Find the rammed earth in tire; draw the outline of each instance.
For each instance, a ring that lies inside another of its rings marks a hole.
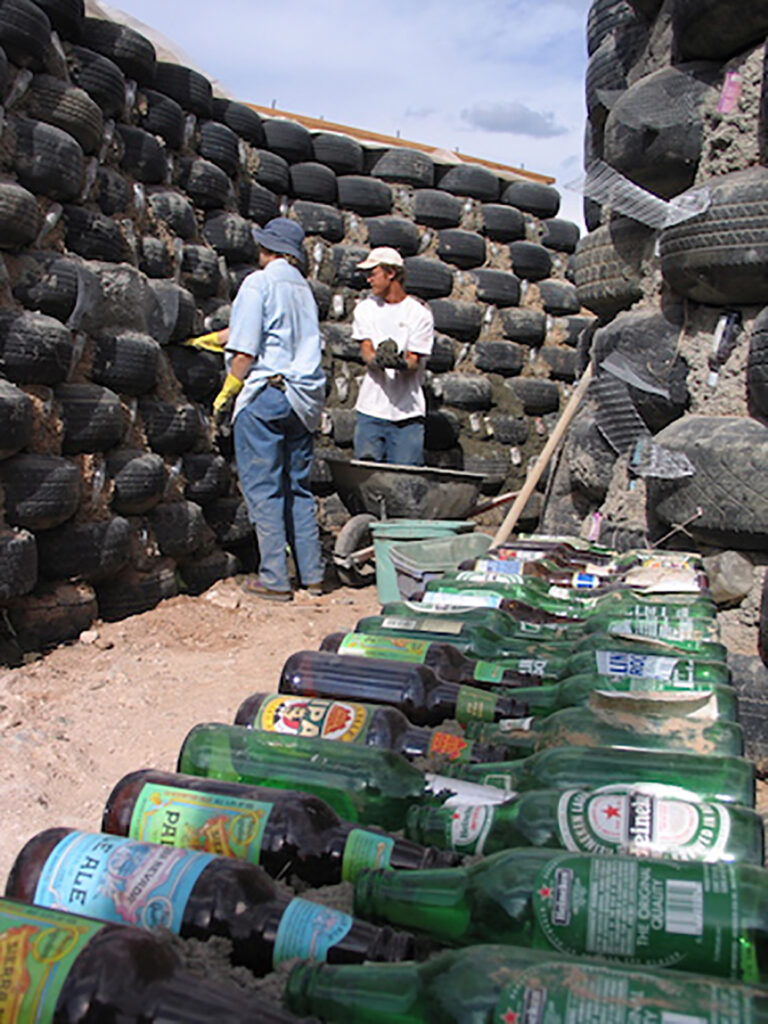
[[[161,559],[151,571],[143,572],[129,567],[123,570],[115,577],[98,585],[96,589],[99,614],[106,621],[114,621],[152,609],[162,600],[176,595],[178,591],[173,561],[169,559]]]
[[[382,155],[376,154],[372,159],[369,173],[373,176],[389,181],[411,185],[417,188],[431,188],[434,182],[435,170],[433,160],[424,153],[409,149],[399,148],[386,150]]]
[[[222,169],[228,176],[232,177],[237,173],[240,162],[239,139],[235,132],[225,125],[214,121],[208,121],[201,124],[198,148],[200,155]]]
[[[220,98],[213,98],[213,119],[226,125],[240,137],[254,146],[261,147],[265,144],[265,136],[262,119],[256,111],[242,103]]]
[[[510,341],[497,341],[488,340],[476,342],[474,356],[474,364],[482,372],[497,373],[503,376],[511,376],[521,373],[527,358],[527,350],[522,346]]]
[[[500,204],[483,204],[480,209],[482,221],[481,232],[490,239],[500,242],[508,242],[526,239],[526,225],[523,213],[513,207]]]
[[[702,59],[722,61],[739,53],[751,45],[761,42],[768,34],[768,10],[761,0],[673,0],[671,7],[672,24],[676,46],[683,59]]]
[[[89,628],[98,613],[94,591],[88,584],[80,582],[74,583],[55,582],[41,585],[32,593],[11,603],[8,611],[9,619],[17,641],[24,651],[41,651],[76,638],[80,633]]]
[[[153,82],[156,65],[156,55],[154,45],[143,35],[126,25],[100,18],[85,17],[81,23],[80,32],[83,43],[91,49],[113,60],[128,77],[140,83]]]
[[[433,314],[435,330],[448,335],[460,341],[471,342],[476,340],[482,327],[483,309],[476,303],[466,302],[455,300],[438,298],[428,301]]]
[[[418,228],[413,222],[403,217],[395,216],[382,216],[365,219],[370,247],[388,246],[396,249],[404,257],[415,256],[419,250],[421,238]]]
[[[173,99],[151,89],[142,89],[138,97],[137,104],[141,119],[141,127],[152,134],[160,136],[171,149],[181,149],[184,140],[185,116],[180,105]]]
[[[0,460],[15,454],[26,446],[31,436],[33,421],[33,405],[28,395],[8,381],[0,378]]]
[[[437,228],[458,227],[461,219],[462,209],[462,204],[461,200],[447,192],[436,189],[418,189],[414,194],[414,219],[417,223]]]
[[[408,293],[423,299],[431,299],[447,297],[451,294],[453,287],[453,274],[449,267],[437,260],[425,257],[413,256],[405,259],[405,288]]]
[[[50,529],[70,519],[78,507],[80,493],[80,476],[77,466],[68,460],[54,455],[19,454],[0,462],[0,482],[5,494],[5,513],[8,524],[36,531]]]
[[[87,93],[101,109],[105,117],[112,118],[120,116],[125,106],[125,77],[119,67],[111,60],[87,48],[69,44],[67,48],[68,65],[73,82]]]
[[[754,322],[749,342],[749,348],[747,366],[747,393],[750,410],[755,415],[768,421],[768,308],[762,310]]]
[[[183,109],[190,111],[202,118],[210,118],[212,114],[212,92],[210,82],[202,74],[179,64],[157,61],[153,84],[158,91],[168,95],[181,105]]]
[[[0,605],[5,605],[14,598],[22,595],[32,590],[37,580],[38,562],[36,540],[33,534],[26,530],[1,528],[0,533]]]
[[[149,336],[134,331],[119,331],[100,334],[95,340],[92,371],[92,380],[120,394],[143,395],[155,388],[161,347]]]
[[[331,242],[340,242],[344,236],[344,218],[340,211],[329,205],[301,200],[293,203],[292,210],[294,217],[301,225],[307,235],[317,235]],[[277,216],[278,209],[276,204],[274,215]],[[267,220],[258,220],[263,224]]]
[[[25,67],[41,68],[44,64],[45,52],[50,43],[51,24],[45,12],[29,0],[4,0],[0,6],[0,44],[8,56],[15,64]]]
[[[109,578],[125,566],[130,556],[130,527],[127,520],[117,515],[109,519],[83,523],[71,522],[49,531],[42,531],[38,537],[39,574],[42,578],[52,580],[79,577],[91,583]]]
[[[31,117],[55,126],[75,138],[85,153],[90,154],[95,153],[101,144],[103,128],[103,117],[101,109],[84,90],[68,84],[48,74],[39,74],[34,77],[24,98],[24,109]]]
[[[641,282],[643,261],[651,254],[654,234],[650,229],[629,218],[614,216],[608,224],[602,225],[580,240],[574,256],[574,281],[581,304],[606,320],[632,305],[642,294]]]
[[[295,198],[328,204],[336,203],[337,196],[337,189],[336,176],[332,170],[321,163],[309,161],[294,164],[289,168],[290,186],[291,193]]]
[[[71,332],[57,320],[39,313],[17,313],[0,311],[0,372],[9,380],[18,384],[40,384],[52,386],[62,382],[67,378],[72,358],[72,347]]]
[[[109,450],[119,443],[125,431],[122,409],[118,395],[106,388],[87,383],[61,384],[54,392],[63,426],[62,453],[68,455]]]
[[[322,132],[314,135],[312,141],[313,159],[329,167],[338,174],[358,174],[363,171],[364,163],[364,156],[363,149],[357,141],[348,136],[334,133],[326,133]]]
[[[107,472],[113,481],[112,510],[122,515],[136,515],[145,513],[160,501],[164,492],[167,479],[167,471],[163,460],[159,455],[137,449],[118,449],[107,456]]]
[[[520,281],[515,275],[507,271],[492,269],[478,269],[473,272],[472,276],[476,283],[476,294],[479,301],[491,304],[501,308],[518,305],[520,298]]]
[[[33,192],[61,201],[71,201],[79,195],[82,184],[84,161],[82,149],[73,137],[66,132],[52,125],[26,118],[13,118],[9,123],[15,137],[15,148],[14,169],[21,185]]]

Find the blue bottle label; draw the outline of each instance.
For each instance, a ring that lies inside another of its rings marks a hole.
[[[344,939],[354,923],[354,919],[347,914],[307,900],[296,898],[289,903],[278,925],[273,954],[273,967],[285,960],[297,957],[304,959],[325,960],[329,949]]]

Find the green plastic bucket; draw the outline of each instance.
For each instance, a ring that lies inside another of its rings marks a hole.
[[[392,545],[396,543],[414,542],[435,538],[452,538],[459,534],[471,533],[475,526],[474,522],[465,520],[437,520],[395,519],[371,524],[374,546],[376,569],[377,599],[383,604],[401,599],[395,568],[390,556]]]
[[[388,555],[395,571],[395,577],[399,595],[397,599],[410,600],[419,599],[423,594],[428,581],[442,576],[444,572],[456,569],[463,560],[483,557],[491,546],[492,538],[485,533],[473,533],[468,536],[453,536],[392,544]]]

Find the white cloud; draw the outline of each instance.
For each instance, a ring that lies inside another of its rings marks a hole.
[[[568,129],[555,123],[553,112],[538,112],[519,102],[498,103],[476,104],[470,108],[464,108],[461,112],[461,119],[473,127],[492,132],[499,132],[530,136],[536,138],[544,138],[566,134]]]

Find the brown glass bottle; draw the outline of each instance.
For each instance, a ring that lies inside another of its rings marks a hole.
[[[363,829],[341,819],[324,800],[306,793],[215,780],[151,769],[132,772],[119,781],[108,798],[102,820],[102,831],[142,841],[196,849],[249,861],[262,867],[273,878],[297,877],[318,887],[353,879],[363,866],[388,866],[398,869],[416,869],[457,863],[454,854],[446,854],[374,828]]]
[[[461,722],[476,720],[493,721],[508,717],[522,717],[526,714],[512,697],[454,683],[439,680],[431,670],[421,665],[325,652],[301,651],[292,655],[283,666],[279,686],[280,693],[300,696],[355,700],[394,706],[403,712],[409,720],[419,725],[435,725],[447,719],[455,719]]]
[[[295,956],[308,956],[340,963],[407,959],[412,952],[412,936],[386,928],[379,928],[336,911],[280,894],[264,870],[246,862],[98,833],[91,834],[65,828],[51,828],[30,839],[14,861],[6,886],[6,896],[41,906],[74,909],[88,916],[117,923],[135,923],[147,928],[164,926],[186,938],[206,940],[215,934],[230,940],[232,963],[246,966],[257,975],[267,973],[275,964]]]

